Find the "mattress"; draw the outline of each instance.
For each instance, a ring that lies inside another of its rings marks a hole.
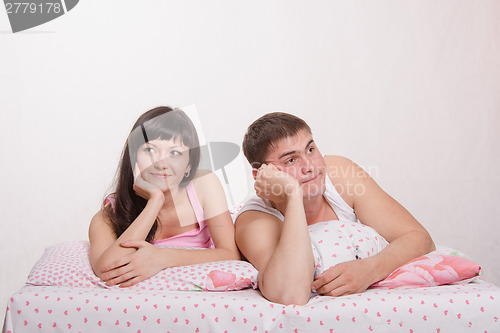
[[[258,290],[250,289],[224,292],[202,291],[133,291],[125,288],[105,289],[58,286],[38,286],[26,285],[8,300],[3,333],[42,332],[257,332],[471,332],[500,332],[500,288],[479,278],[472,282],[423,288],[403,289],[369,289],[363,293],[341,297],[313,296],[305,306],[291,305],[287,306],[267,301]]]

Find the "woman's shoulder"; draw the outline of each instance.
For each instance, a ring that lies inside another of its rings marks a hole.
[[[217,184],[221,184],[219,179],[215,173],[209,170],[202,169],[198,169],[192,181],[195,188],[196,189],[201,188],[199,187],[212,186]]]
[[[92,233],[96,232],[97,233],[101,232],[103,230],[107,230],[111,228],[111,224],[108,213],[106,210],[110,208],[110,204],[109,203],[105,206],[104,206],[92,217],[89,229],[89,232]]]
[[[203,207],[209,202],[217,206],[217,202],[222,202],[226,203],[226,201],[224,189],[218,177],[214,172],[207,170],[198,170],[195,176],[192,181],[193,186],[197,196],[199,200]]]

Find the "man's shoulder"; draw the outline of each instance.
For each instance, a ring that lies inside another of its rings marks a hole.
[[[342,197],[348,204],[352,206],[352,201],[355,196],[356,191],[352,190],[357,186],[363,186],[372,180],[371,179],[370,175],[361,167],[350,159],[349,158],[337,155],[324,156],[327,169],[327,175],[339,194],[341,193]]]
[[[236,219],[236,223],[244,221],[261,220],[274,220],[280,221],[281,213],[275,209],[265,200],[255,195],[253,195],[246,201]]]
[[[325,155],[324,158],[327,168],[338,166],[351,166],[356,164],[353,161],[346,157],[339,155]]]
[[[358,173],[361,168],[358,165],[348,158],[343,156],[337,155],[326,155],[324,158],[328,175],[333,184],[347,180],[352,180]]]

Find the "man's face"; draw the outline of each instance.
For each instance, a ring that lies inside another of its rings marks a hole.
[[[287,173],[297,179],[303,191],[305,197],[309,198],[323,194],[325,190],[325,183],[326,165],[323,157],[316,146],[311,134],[305,130],[301,130],[294,136],[288,137],[272,145],[266,159],[266,163],[270,163],[276,166],[279,170]]]

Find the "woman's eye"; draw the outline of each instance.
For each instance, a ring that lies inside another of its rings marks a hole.
[[[171,156],[175,157],[182,156],[182,152],[175,150],[170,152]]]
[[[154,151],[154,148],[150,147],[145,147],[144,150],[146,153],[154,153],[155,149]]]

